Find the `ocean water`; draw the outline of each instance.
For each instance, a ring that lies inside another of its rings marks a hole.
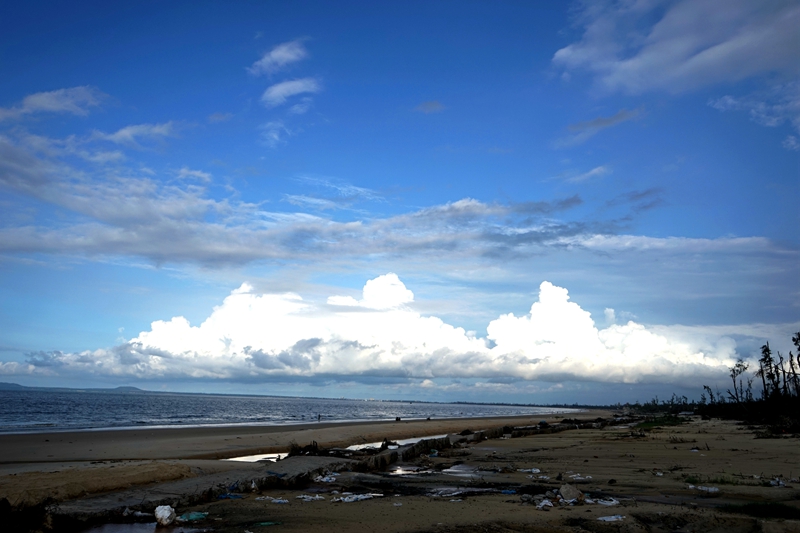
[[[319,414],[325,422],[337,422],[366,420],[425,419],[494,416],[539,415],[570,410],[537,407],[481,404],[460,404],[274,397],[161,393],[140,393],[67,391],[14,390],[0,392],[0,433],[177,426],[203,426],[244,424],[259,425],[274,425],[316,422]]]

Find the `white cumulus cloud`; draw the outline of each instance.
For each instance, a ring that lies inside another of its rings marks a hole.
[[[349,377],[363,375],[429,380],[439,378],[505,378],[558,381],[568,379],[601,382],[690,382],[722,376],[738,356],[735,341],[723,331],[678,328],[673,336],[672,326],[648,327],[631,321],[598,329],[589,312],[570,300],[568,290],[545,281],[541,284],[537,300],[526,315],[504,314],[489,323],[485,339],[433,316],[425,316],[414,310],[414,294],[392,272],[366,282],[360,298],[333,296],[322,306],[293,293],[259,294],[247,283],[235,290],[197,327],[181,316],[153,322],[150,329],[118,347],[73,354],[57,352],[30,354],[28,364],[49,372],[83,372],[147,378],[195,378],[254,379],[280,376],[311,379],[317,376]]]

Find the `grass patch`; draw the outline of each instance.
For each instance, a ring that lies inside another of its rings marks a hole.
[[[677,426],[686,422],[686,419],[682,417],[671,415],[653,418],[652,420],[647,420],[635,426],[638,429],[648,431],[658,427],[671,426]]]
[[[754,517],[763,518],[800,519],[800,509],[795,508],[781,503],[770,502],[768,503],[751,503],[740,505],[725,505],[720,508],[724,512],[743,514]]]

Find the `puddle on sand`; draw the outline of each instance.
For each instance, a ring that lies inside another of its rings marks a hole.
[[[264,461],[269,462],[273,462],[277,461],[286,456],[286,454],[270,453],[272,454],[262,454],[242,456],[224,459],[221,460],[226,461],[254,462]]]
[[[424,469],[419,467],[409,466],[397,466],[386,472],[392,476],[412,476],[417,475],[430,474],[434,473],[431,469]]]
[[[442,470],[442,473],[445,474],[460,477],[480,477],[480,475],[475,468],[465,464],[458,464],[460,465],[455,465],[447,469]]]
[[[210,530],[205,529],[189,528],[180,526],[157,528],[156,522],[150,523],[107,524],[96,526],[82,531],[82,533],[154,533],[157,531],[160,533],[202,533]]]

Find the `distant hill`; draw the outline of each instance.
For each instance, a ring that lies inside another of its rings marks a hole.
[[[0,390],[22,390],[30,388],[18,384],[12,383],[0,382]]]
[[[62,392],[69,391],[96,392],[138,393],[147,393],[151,391],[144,390],[131,386],[122,386],[114,388],[82,388],[50,387],[33,387],[25,386],[14,383],[0,382],[0,391],[47,391],[54,392],[58,391]]]

